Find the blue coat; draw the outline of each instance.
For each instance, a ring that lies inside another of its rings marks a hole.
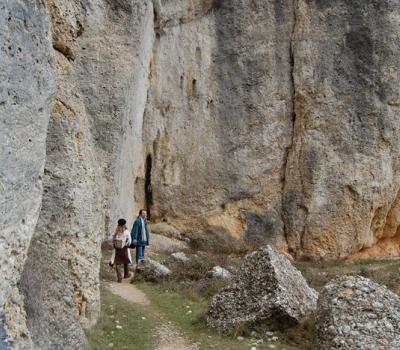
[[[144,220],[146,234],[147,236],[147,240],[143,242],[142,235],[142,226],[141,219],[139,216],[135,221],[133,227],[131,231],[131,235],[132,241],[134,240],[137,242],[136,245],[141,246],[148,246],[149,244],[150,238],[150,234],[149,230],[147,226],[147,222],[148,221]]]

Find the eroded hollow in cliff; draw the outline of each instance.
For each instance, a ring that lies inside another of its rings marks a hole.
[[[152,166],[152,158],[151,154],[148,154],[146,159],[145,170],[145,189],[144,187],[145,193],[145,201],[147,213],[149,218],[151,218],[151,208],[153,204],[153,197],[151,180]]]

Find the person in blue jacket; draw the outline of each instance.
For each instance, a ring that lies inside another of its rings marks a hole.
[[[147,225],[147,213],[145,209],[141,209],[137,218],[134,223],[131,234],[132,241],[136,247],[136,263],[138,263],[144,259],[145,251],[145,247],[149,245],[150,237],[150,232]]]

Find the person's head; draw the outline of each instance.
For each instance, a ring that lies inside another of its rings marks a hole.
[[[139,214],[140,217],[144,219],[148,218],[147,217],[147,211],[144,209],[140,209]]]
[[[126,224],[126,220],[122,218],[118,220],[117,224],[118,224],[116,229],[114,235],[119,235],[123,234],[123,233],[127,228]]]

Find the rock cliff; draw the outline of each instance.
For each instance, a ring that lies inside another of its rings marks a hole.
[[[5,348],[76,349],[85,346],[84,328],[95,322],[99,306],[98,277],[101,238],[110,233],[118,217],[126,217],[130,224],[138,208],[146,206],[154,220],[164,220],[184,233],[195,235],[220,235],[275,245],[296,257],[318,259],[375,257],[400,254],[400,149],[399,131],[400,5],[392,0],[306,0],[146,0],[0,0],[0,74],[2,78],[0,88],[0,169],[1,177],[0,258],[3,278],[0,283],[0,339]]]

